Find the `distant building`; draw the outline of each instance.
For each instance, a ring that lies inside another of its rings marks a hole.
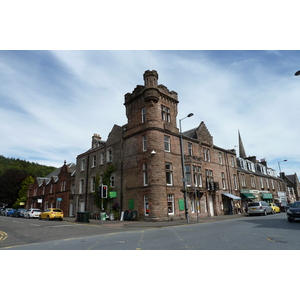
[[[299,201],[300,199],[300,186],[298,177],[296,173],[291,175],[285,175],[285,173],[283,172],[281,173],[280,174],[281,178],[286,182],[287,186],[287,200],[290,202]]]
[[[67,217],[73,214],[72,209],[70,206],[70,200],[72,201],[74,191],[75,175],[76,167],[74,163],[67,164],[64,161],[64,165],[44,177],[39,177],[35,178],[35,182],[28,187],[28,193],[27,200],[25,208],[38,208],[42,210],[49,208],[60,208],[64,211],[64,215]]]
[[[246,203],[250,201],[259,201],[263,200],[267,202],[274,202],[282,200],[287,200],[287,196],[286,191],[287,190],[286,183],[282,178],[278,177],[275,170],[267,166],[267,162],[265,159],[257,160],[255,156],[251,156],[247,157],[245,151],[244,146],[241,139],[240,133],[238,133],[239,139],[239,156],[237,159],[238,173],[239,187],[241,195],[242,201],[242,207],[245,207]]]

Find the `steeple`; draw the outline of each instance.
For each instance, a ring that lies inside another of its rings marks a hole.
[[[239,157],[241,158],[245,158],[247,157],[246,154],[243,144],[240,134],[239,130],[238,132],[239,144]]]

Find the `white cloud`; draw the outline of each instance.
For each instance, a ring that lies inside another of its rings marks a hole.
[[[105,140],[114,124],[122,125],[127,122],[123,103],[125,93],[133,91],[136,85],[143,84],[143,72],[151,67],[159,72],[159,83],[177,92],[179,97],[179,119],[193,111],[194,116],[183,121],[183,129],[187,130],[198,126],[203,120],[213,136],[215,144],[226,149],[231,149],[238,145],[237,133],[240,129],[247,154],[267,159],[269,166],[277,169],[277,161],[288,159],[281,170],[291,173],[299,172],[300,161],[298,157],[299,142],[297,138],[297,133],[300,121],[298,117],[300,88],[300,78],[292,76],[300,64],[297,51],[150,51],[47,51],[0,51],[0,119],[0,138],[6,142],[1,146],[1,154],[10,157],[17,157],[57,166],[61,166],[65,159],[69,162],[76,162],[76,156],[89,148],[93,133],[99,133]]]

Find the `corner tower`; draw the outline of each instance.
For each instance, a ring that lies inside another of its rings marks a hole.
[[[123,139],[123,204],[124,210],[136,210],[138,213],[138,218],[147,220],[163,220],[170,219],[170,210],[168,206],[171,201],[180,197],[174,193],[179,192],[182,182],[181,176],[178,180],[172,172],[180,163],[179,131],[177,127],[178,99],[177,93],[173,91],[169,91],[167,87],[158,83],[158,73],[154,70],[147,70],[143,75],[144,85],[137,85],[133,92],[125,94],[125,99],[126,115],[129,122],[124,126]]]
[[[126,114],[128,121],[127,126],[127,130],[132,131],[137,131],[152,126],[158,127],[162,129],[166,128],[172,131],[178,131],[176,123],[178,100],[177,92],[170,91],[163,85],[158,85],[158,73],[154,70],[146,70],[143,76],[144,80],[144,85],[137,85],[133,92],[125,94],[125,100]]]

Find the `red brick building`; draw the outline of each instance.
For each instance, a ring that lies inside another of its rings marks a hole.
[[[74,163],[67,164],[64,161],[64,165],[51,173],[44,177],[37,177],[34,182],[34,183],[29,186],[27,200],[25,208],[38,208],[44,210],[47,208],[61,208],[63,211],[65,216],[70,216],[70,200],[73,196],[72,190],[74,190],[75,173],[76,167]]]

